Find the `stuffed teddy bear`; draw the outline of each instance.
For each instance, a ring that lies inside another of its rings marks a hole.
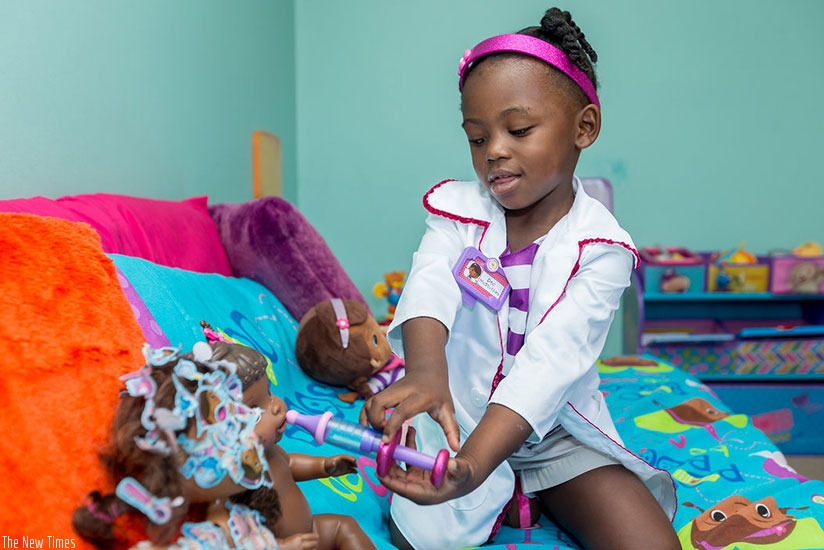
[[[393,354],[383,329],[361,301],[335,298],[317,303],[300,319],[296,339],[296,355],[298,363],[304,372],[317,381],[336,386],[346,387],[356,392],[339,396],[343,401],[352,402],[359,397],[367,399],[404,375],[404,361]]]

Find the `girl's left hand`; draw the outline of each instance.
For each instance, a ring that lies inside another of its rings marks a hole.
[[[379,477],[380,481],[387,489],[421,505],[437,504],[466,495],[472,490],[470,485],[471,471],[469,464],[466,460],[460,457],[449,458],[446,474],[439,487],[434,486],[430,479],[430,472],[417,467],[410,467],[405,471],[395,463],[385,477]]]
[[[335,477],[355,473],[357,472],[357,461],[353,456],[345,455],[333,455],[335,456],[326,457],[324,467],[327,474],[331,477]]]
[[[436,487],[431,481],[431,472],[418,467],[409,466],[405,469],[401,468],[397,463],[393,462],[390,471],[384,476],[379,478],[382,484],[391,491],[421,505],[436,504],[466,495],[476,488],[477,484],[473,482],[473,468],[471,462],[460,454],[449,459],[444,477],[440,485]],[[406,445],[415,449],[415,428],[410,428],[407,437]]]
[[[505,406],[494,404],[489,405],[482,419],[464,442],[456,456],[449,460],[444,477],[440,486],[436,487],[430,481],[431,472],[422,469],[409,467],[406,471],[394,464],[386,476],[380,478],[382,484],[391,490],[419,504],[435,504],[466,495],[478,487],[501,463],[521,446],[533,428],[519,415]],[[409,428],[406,440],[406,446],[416,450],[414,428]]]

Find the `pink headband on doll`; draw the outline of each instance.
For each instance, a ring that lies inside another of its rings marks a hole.
[[[343,301],[339,298],[332,298],[330,301],[336,316],[336,325],[340,331],[342,347],[344,349],[348,348],[349,340],[349,330],[350,324]]]
[[[600,107],[600,103],[594,86],[584,72],[570,60],[564,52],[543,40],[528,35],[516,34],[503,34],[486,39],[470,50],[466,50],[460,61],[458,70],[459,80],[459,91],[463,89],[468,69],[473,62],[484,56],[495,53],[504,52],[521,53],[543,61],[559,70],[571,78],[584,93],[591,103]]]

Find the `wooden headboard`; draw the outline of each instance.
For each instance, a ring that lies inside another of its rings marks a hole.
[[[282,196],[283,189],[282,172],[282,162],[281,143],[277,136],[262,130],[254,131],[252,139],[253,185],[254,199],[266,196]]]

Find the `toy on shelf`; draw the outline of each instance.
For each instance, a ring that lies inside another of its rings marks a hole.
[[[393,320],[396,307],[399,301],[400,297],[405,281],[405,271],[393,271],[384,274],[384,282],[379,282],[374,285],[373,290],[374,296],[378,298],[386,298],[389,304],[387,316],[379,323],[383,325],[388,325]]]
[[[757,263],[758,260],[756,256],[745,249],[745,243],[743,242],[739,244],[738,249],[731,249],[723,252],[715,253],[711,256],[710,261],[717,264],[752,264]]]
[[[770,262],[759,257],[745,249],[745,243],[741,242],[737,248],[711,254],[708,261],[707,288],[708,292],[765,292],[769,289],[770,269]]]
[[[661,293],[680,293],[688,291],[690,286],[690,279],[687,277],[679,273],[674,269],[666,269],[661,276],[660,289]]]
[[[813,262],[799,262],[791,267],[788,282],[788,286],[791,292],[803,294],[815,294],[820,292],[820,288],[824,282],[824,267]]]
[[[820,257],[824,255],[824,251],[819,243],[812,241],[807,241],[796,247],[792,251],[792,255],[799,257]]]
[[[659,263],[675,264],[678,263],[692,263],[693,255],[685,249],[672,247],[664,248],[651,247],[644,249],[649,260]]]
[[[393,459],[431,472],[430,478],[434,486],[439,486],[443,480],[449,456],[446,449],[441,449],[435,457],[425,454],[406,446],[399,444],[401,433],[400,429],[390,443],[381,442],[382,434],[359,424],[336,418],[329,411],[319,415],[304,415],[290,409],[286,415],[286,421],[290,424],[296,425],[311,433],[319,444],[329,443],[346,450],[360,454],[376,456],[377,472],[382,477],[389,472]]]
[[[645,286],[645,294],[659,292],[668,294],[673,293],[694,293],[704,291],[705,264],[704,258],[698,254],[681,247],[643,247],[639,252],[641,259],[641,271]]]
[[[777,294],[824,294],[824,251],[819,243],[809,240],[790,250],[781,250],[771,252],[772,265],[771,270],[770,291]]]

